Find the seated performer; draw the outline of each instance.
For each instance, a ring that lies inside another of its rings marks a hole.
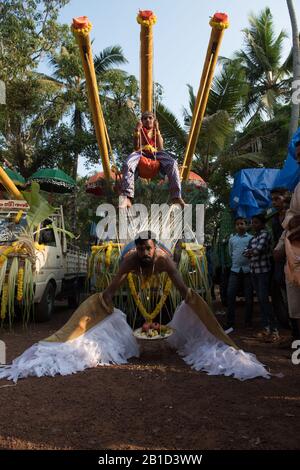
[[[166,272],[181,295],[185,299],[188,293],[188,288],[185,284],[171,256],[164,246],[160,247],[157,243],[153,235],[149,230],[140,234],[135,240],[135,249],[130,243],[131,249],[124,254],[118,272],[108,287],[103,293],[103,300],[109,305],[112,301],[115,293],[126,279],[129,273],[133,273],[141,277],[142,282],[147,280],[151,275]]]
[[[169,182],[170,191],[173,204],[178,204],[183,208],[184,202],[181,196],[181,186],[178,166],[176,160],[163,150],[163,140],[159,130],[159,124],[153,113],[147,111],[142,114],[141,121],[137,123],[134,139],[134,147],[135,151],[128,157],[123,166],[122,171],[123,175],[121,187],[122,199],[120,204],[120,208],[130,207],[134,196],[134,183],[135,174],[141,155],[151,159],[155,159],[160,162],[160,166],[162,173],[167,175]]]
[[[246,353],[238,348],[232,340],[225,333],[208,306],[201,296],[186,286],[170,255],[157,247],[154,236],[147,231],[145,237],[141,234],[135,238],[136,249],[126,254],[114,279],[102,294],[94,294],[83,302],[64,326],[48,338],[40,341],[29,348],[10,365],[0,367],[0,377],[15,381],[30,376],[53,376],[57,374],[66,375],[99,365],[110,364],[125,364],[130,358],[139,356],[139,347],[123,312],[113,306],[111,301],[115,292],[131,271],[139,276],[146,278],[154,273],[167,272],[169,276],[185,300],[178,307],[169,326],[175,331],[166,341],[176,350],[186,363],[195,369],[204,371],[212,375],[224,375],[243,380],[259,377],[269,378],[270,374],[254,355]]]

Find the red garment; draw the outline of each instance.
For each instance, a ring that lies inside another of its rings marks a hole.
[[[143,126],[141,136],[142,134],[142,141],[143,145],[151,145],[154,147],[156,146],[155,131],[153,128],[153,132],[152,137],[149,137],[149,135],[152,129],[149,129],[149,130],[144,127]]]

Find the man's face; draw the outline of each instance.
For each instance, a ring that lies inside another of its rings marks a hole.
[[[242,219],[238,219],[235,224],[235,226],[237,233],[242,234],[244,234],[245,233],[247,228],[246,223],[246,221]]]
[[[252,227],[255,232],[259,232],[264,226],[264,225],[259,219],[255,218],[253,218],[252,221]]]
[[[152,129],[154,125],[154,116],[150,114],[142,117],[142,122],[143,126],[147,129]]]
[[[294,155],[296,155],[296,159],[299,164],[300,164],[300,145],[298,145],[295,150],[296,154]]]
[[[285,199],[283,195],[277,193],[273,193],[271,196],[272,200],[272,206],[277,210],[282,210],[284,207]]]
[[[141,243],[137,245],[136,246],[136,250],[140,263],[142,267],[146,267],[152,264],[155,253],[155,243],[151,240],[146,240]]]

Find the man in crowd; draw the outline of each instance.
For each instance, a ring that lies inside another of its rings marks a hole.
[[[295,230],[299,224],[300,208],[300,181],[293,192],[289,209],[287,210],[285,218],[282,224],[285,231],[282,235],[274,251],[274,257],[277,261],[285,255],[285,237],[289,235],[289,230]],[[290,278],[286,276],[286,283],[289,315],[292,329],[292,341],[295,339],[300,339],[300,285],[295,282],[291,282]],[[295,158],[299,165],[300,163],[300,140],[295,143]],[[287,345],[291,346],[291,341],[289,340]],[[298,235],[294,235],[294,238]]]
[[[271,235],[266,229],[266,220],[264,214],[259,214],[252,217],[252,225],[254,232],[254,236],[250,241],[248,249],[244,253],[250,260],[250,267],[253,286],[257,296],[259,304],[263,330],[258,333],[257,337],[262,339],[267,342],[276,342],[280,339],[277,327],[277,323],[271,303],[269,299],[269,293],[271,270],[271,263],[270,259],[271,253]]]
[[[245,323],[247,327],[250,327],[252,322],[253,298],[253,294],[250,270],[250,262],[248,258],[244,256],[244,252],[247,248],[252,237],[247,231],[246,219],[238,216],[235,221],[236,234],[232,235],[229,240],[229,253],[232,260],[231,270],[227,290],[227,301],[228,305],[227,314],[227,328],[233,327],[235,323],[235,311],[236,297],[240,287],[242,284],[244,290],[246,314],[245,319]]]
[[[271,293],[273,309],[278,320],[283,326],[288,326],[289,322],[288,307],[286,290],[285,275],[284,271],[285,257],[278,259],[274,259],[273,273],[271,283]],[[278,188],[271,190],[272,207],[277,210],[276,211],[272,218],[272,224],[273,246],[276,246],[282,234],[283,230],[282,223],[285,217],[287,206],[287,201],[289,197],[289,193],[286,188]]]

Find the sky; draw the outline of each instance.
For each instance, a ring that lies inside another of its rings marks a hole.
[[[128,62],[123,69],[139,78],[139,37],[140,27],[136,21],[136,15],[139,9],[151,10],[157,15],[157,23],[153,26],[154,38],[154,80],[162,85],[164,90],[163,102],[181,121],[183,107],[188,105],[188,95],[187,84],[191,84],[197,93],[203,65],[211,30],[208,19],[216,12],[226,12],[229,16],[230,26],[225,32],[220,52],[222,56],[231,57],[235,50],[242,48],[243,42],[242,29],[248,26],[248,15],[252,12],[256,14],[268,6],[272,12],[277,33],[283,29],[289,36],[285,41],[284,47],[285,57],[292,46],[290,23],[286,0],[253,0],[249,2],[238,0],[96,0],[73,0],[60,11],[59,22],[71,24],[72,18],[78,16],[88,16],[93,26],[91,33],[93,41],[93,54],[98,53],[106,47],[113,45],[120,45]],[[300,0],[293,0],[298,19],[300,25]],[[87,174],[81,160],[79,170],[81,175]]]

